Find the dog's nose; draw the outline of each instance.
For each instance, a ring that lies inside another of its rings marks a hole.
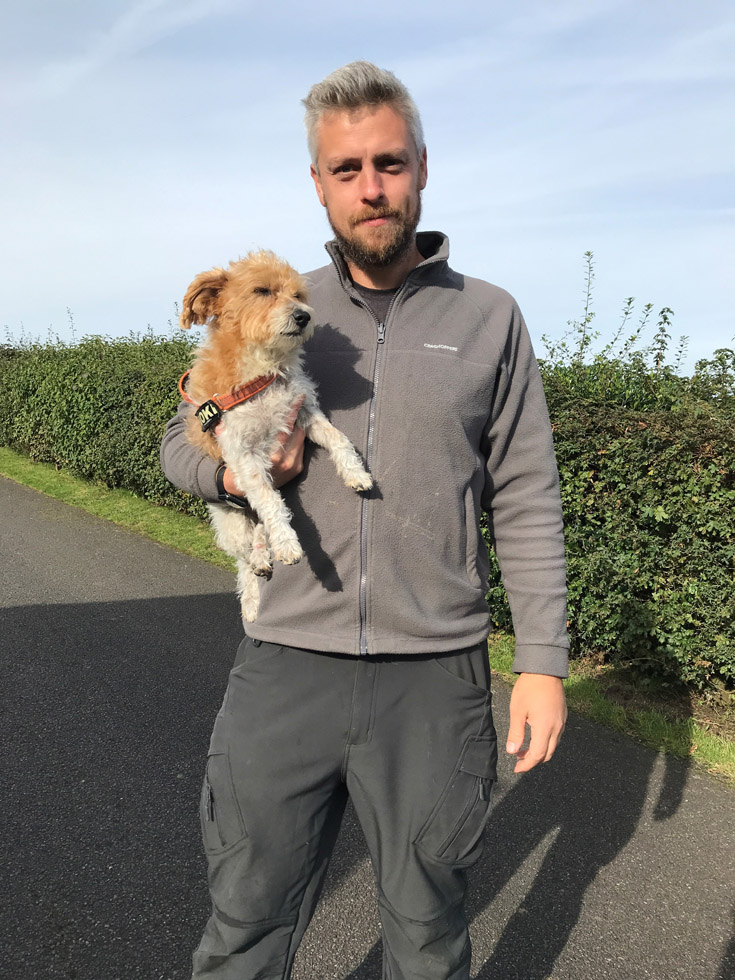
[[[311,318],[310,314],[306,310],[300,309],[295,309],[292,315],[293,319],[300,330],[303,330],[309,322]]]

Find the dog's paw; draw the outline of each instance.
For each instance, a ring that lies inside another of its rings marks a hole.
[[[303,550],[297,541],[295,544],[286,544],[279,547],[274,547],[274,558],[281,563],[288,565],[292,565],[298,563],[303,556]]]
[[[344,479],[347,486],[358,491],[370,490],[373,486],[373,481],[371,475],[362,469],[354,473],[351,473]]]
[[[249,557],[249,567],[256,576],[268,579],[272,576],[273,569],[270,551],[266,548],[260,547],[252,551]]]

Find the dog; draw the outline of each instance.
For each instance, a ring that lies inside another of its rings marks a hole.
[[[195,353],[191,369],[183,376],[179,387],[184,398],[200,407],[187,420],[187,439],[213,458],[226,464],[253,511],[224,503],[207,505],[218,546],[238,560],[238,589],[244,621],[255,621],[259,603],[259,578],[271,576],[273,559],[288,565],[297,563],[304,554],[291,523],[291,514],[272,482],[270,457],[277,445],[278,433],[287,433],[296,403],[303,398],[296,420],[308,439],[327,451],[344,483],[358,492],[370,489],[373,481],[348,438],[330,423],[319,407],[315,385],[303,368],[303,345],[313,333],[314,322],[305,279],[271,251],[258,251],[230,264],[227,269],[217,267],[197,276],[186,291],[179,322],[184,330],[195,324],[207,324],[207,338]]]

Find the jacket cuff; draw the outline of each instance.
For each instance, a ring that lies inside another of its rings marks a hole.
[[[220,464],[210,457],[204,457],[198,464],[196,474],[197,483],[199,488],[198,495],[207,502],[215,503],[219,501],[219,495],[216,480],[216,472]]]
[[[514,662],[512,667],[514,673],[533,673],[550,675],[564,678],[568,677],[568,648],[536,644],[527,644],[522,646],[516,645]]]

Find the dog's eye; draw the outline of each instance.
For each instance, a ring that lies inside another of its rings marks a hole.
[[[260,295],[269,296],[273,293],[269,288],[260,286],[254,288],[254,293]]]

